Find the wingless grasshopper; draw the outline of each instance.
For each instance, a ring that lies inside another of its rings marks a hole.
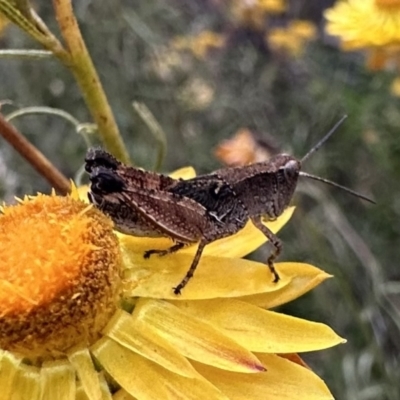
[[[147,258],[154,254],[163,255],[177,251],[186,245],[198,244],[196,254],[185,276],[179,284],[173,288],[176,295],[180,294],[193,275],[206,245],[217,240],[234,234],[242,229],[249,220],[265,235],[273,246],[273,250],[267,261],[275,282],[279,281],[279,275],[274,266],[274,261],[281,251],[282,244],[278,237],[263,224],[262,220],[273,220],[280,216],[288,206],[296,188],[299,175],[327,183],[373,203],[370,199],[347,188],[325,179],[301,171],[302,163],[328,139],[345,118],[344,116],[321,141],[315,146],[300,160],[286,154],[278,154],[268,161],[241,167],[224,168],[189,180],[176,180],[164,175],[146,171],[124,165],[102,149],[94,148],[88,150],[85,160],[85,169],[90,175],[91,186],[88,199],[101,210],[112,218],[117,229],[123,233],[139,236],[172,238],[176,243],[167,250],[150,249],[143,256]]]

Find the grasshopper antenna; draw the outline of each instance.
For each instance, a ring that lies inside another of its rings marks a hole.
[[[300,171],[299,173],[301,177],[302,176],[318,181],[323,182],[330,185],[340,189],[356,197],[360,198],[369,202],[373,204],[376,204],[376,202],[369,198],[359,193],[339,184],[324,178],[319,177],[302,171]]]
[[[305,156],[301,159],[301,163],[302,163],[306,160],[324,144],[332,135],[344,121],[347,117],[347,115],[344,115],[333,127],[318,143],[309,150]]]
[[[330,185],[340,189],[356,197],[360,198],[369,202],[376,205],[375,201],[374,201],[367,197],[346,187],[334,182],[327,179],[323,178],[301,171],[300,170],[299,175],[318,181],[323,182]],[[333,127],[316,145],[311,148],[301,160],[301,164],[306,160],[324,144],[332,135],[344,121],[348,117],[345,114]]]

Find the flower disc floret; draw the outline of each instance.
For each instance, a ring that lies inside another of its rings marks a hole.
[[[2,255],[0,262],[0,348],[7,350],[20,352],[26,356],[43,358],[65,351],[72,346],[81,343],[91,343],[99,337],[99,333],[116,309],[119,283],[119,253],[118,242],[113,232],[111,221],[101,213],[84,203],[69,197],[65,197],[38,195],[24,200],[16,206],[2,207],[2,214],[0,218],[0,251]]]

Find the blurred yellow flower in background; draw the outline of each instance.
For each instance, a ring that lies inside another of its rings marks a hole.
[[[296,263],[279,263],[277,267],[282,277],[278,284],[274,284],[269,270],[264,264],[241,259],[265,242],[265,237],[250,224],[238,234],[213,243],[206,248],[195,276],[179,298],[173,294],[172,288],[186,272],[194,253],[192,248],[161,258],[143,259],[145,249],[169,247],[168,239],[137,238],[113,233],[111,221],[91,206],[80,200],[75,189],[72,196],[66,197],[40,195],[26,198],[16,206],[3,206],[0,221],[1,242],[0,279],[0,381],[2,385],[2,400],[125,399],[285,399],[292,398],[308,400],[333,398],[323,381],[301,363],[292,353],[319,350],[345,342],[327,326],[266,310],[289,301],[310,290],[330,276],[311,265]],[[285,224],[293,211],[291,207],[277,220],[267,225],[275,232]],[[185,170],[178,175],[190,175],[192,170]]]
[[[199,77],[193,77],[186,82],[182,87],[177,96],[180,101],[189,109],[194,110],[203,110],[210,106],[215,96],[215,91],[212,85],[205,80]]]
[[[225,36],[211,31],[206,30],[201,32],[197,35],[191,36],[179,36],[174,39],[171,43],[172,47],[177,50],[187,50],[192,52],[194,56],[200,59],[204,59],[211,50],[221,48],[225,43]]]
[[[352,50],[365,48],[373,46],[383,46],[400,43],[400,0],[345,0],[337,2],[332,8],[325,11],[325,16],[328,22],[326,28],[327,32],[332,35],[340,37],[342,44],[344,50]]]
[[[234,18],[239,25],[262,31],[265,27],[266,17],[269,15],[282,14],[287,8],[286,0],[232,0],[230,5],[232,14]]]
[[[391,85],[391,92],[394,96],[399,97],[400,97],[400,77],[398,77],[394,79]]]
[[[298,20],[290,21],[287,27],[271,28],[265,37],[268,44],[273,51],[283,51],[294,57],[301,55],[303,52],[307,43],[317,37],[317,30],[315,25],[311,21]]]
[[[400,74],[400,0],[343,0],[336,3],[335,6],[325,11],[325,16],[327,21],[326,30],[329,34],[340,37],[342,49],[347,51],[358,50],[362,50],[366,51],[367,60],[366,65],[369,70],[376,71],[387,69],[395,70]],[[398,79],[396,77],[391,86],[392,95],[399,96]]]

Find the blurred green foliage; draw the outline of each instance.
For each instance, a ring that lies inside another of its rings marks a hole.
[[[303,298],[285,306],[285,312],[325,322],[348,340],[348,344],[304,357],[325,381],[337,399],[360,400],[374,399],[391,400],[400,399],[400,289],[398,265],[400,258],[400,159],[400,101],[389,93],[391,73],[369,73],[365,68],[362,54],[340,52],[337,41],[324,35],[322,13],[333,1],[291,1],[288,13],[270,18],[269,26],[282,26],[292,19],[309,19],[317,25],[320,38],[308,45],[301,57],[294,58],[270,49],[264,39],[268,29],[253,29],[236,23],[229,11],[228,2],[213,0],[196,1],[150,0],[145,2],[82,0],[75,4],[77,18],[132,158],[136,164],[149,169],[153,168],[157,152],[155,139],[133,109],[132,101],[142,102],[150,109],[166,133],[168,148],[163,170],[168,171],[191,163],[201,174],[220,166],[211,151],[218,143],[244,127],[250,127],[268,140],[272,137],[285,150],[301,157],[345,113],[349,118],[336,134],[305,166],[305,170],[328,178],[375,198],[378,205],[372,206],[332,188],[313,183],[301,184],[294,200],[297,209],[294,217],[280,235],[284,242],[282,259],[309,262],[333,274],[334,278]],[[0,79],[1,99],[11,100],[13,105],[2,104],[2,112],[6,114],[17,107],[46,106],[63,109],[83,123],[91,121],[80,93],[68,71],[53,59],[34,60],[0,59]],[[69,177],[74,177],[83,162],[86,144],[71,124],[59,117],[34,115],[17,118],[13,123]],[[2,198],[9,200],[15,195],[49,190],[47,184],[3,140],[0,145],[0,190]],[[201,59],[189,51],[178,50],[171,45],[176,37],[191,37],[205,31],[215,31],[227,38],[223,47],[210,49]],[[31,39],[14,27],[8,27],[0,39],[1,48],[39,48]],[[39,2],[37,11],[50,27],[55,29],[51,3]],[[264,259],[269,249],[262,249],[256,256]]]

